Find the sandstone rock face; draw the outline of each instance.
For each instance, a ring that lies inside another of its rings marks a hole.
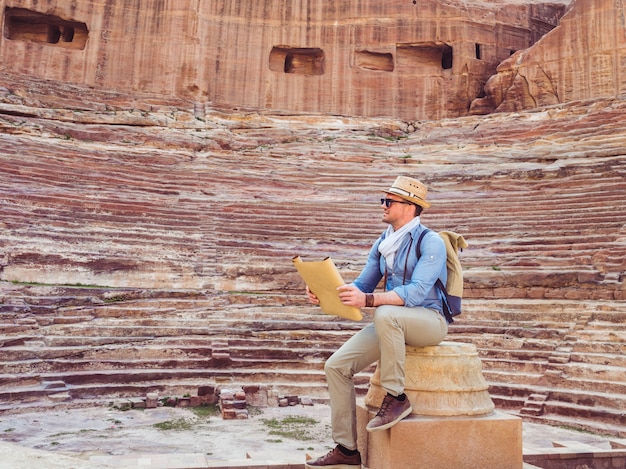
[[[463,0],[404,0],[374,1],[265,0],[253,2],[226,0],[207,2],[150,0],[142,2],[49,0],[43,3],[31,0],[0,2],[5,32],[0,40],[0,62],[11,65],[11,70],[46,79],[79,84],[110,91],[156,93],[218,106],[360,116],[393,116],[404,119],[435,119],[467,115],[471,101],[483,94],[483,86],[498,65],[516,51],[526,49],[558,24],[570,0],[543,2],[535,0],[478,2]]]
[[[572,8],[562,19],[559,26],[546,35],[531,48],[516,53],[498,66],[498,73],[490,79],[485,87],[486,96],[472,103],[472,113],[487,113],[493,111],[513,111],[573,101],[605,97],[623,97],[626,93],[626,84],[624,80],[626,48],[626,31],[624,22],[625,8],[623,3],[607,0],[577,1]]]

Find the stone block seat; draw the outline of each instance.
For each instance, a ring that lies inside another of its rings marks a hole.
[[[406,347],[405,380],[405,392],[413,407],[413,413],[386,431],[367,432],[365,427],[382,402],[385,392],[381,387],[379,369],[372,375],[368,392],[358,412],[359,447],[365,460],[365,466],[380,469],[398,469],[410,467],[427,467],[433,469],[447,469],[453,467],[480,467],[484,469],[522,469],[522,427],[520,418],[496,411],[488,392],[488,385],[481,373],[482,366],[476,347],[472,344],[449,342],[443,342],[436,347]]]

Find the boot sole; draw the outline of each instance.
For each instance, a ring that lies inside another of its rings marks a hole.
[[[344,464],[340,464],[321,466],[311,466],[305,463],[305,468],[308,469],[362,469],[363,466],[360,464],[352,465]]]

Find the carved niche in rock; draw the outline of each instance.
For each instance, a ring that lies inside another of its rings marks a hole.
[[[12,8],[6,7],[4,17],[4,38],[14,41],[23,41],[54,45],[71,49],[84,49],[88,38],[89,32],[85,23],[65,20],[57,16],[45,14],[22,8]]]

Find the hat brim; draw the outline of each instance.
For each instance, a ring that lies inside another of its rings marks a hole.
[[[392,187],[390,189],[383,191],[384,193],[388,194],[392,194],[397,196],[404,200],[416,205],[418,205],[424,208],[429,208],[431,205],[431,203],[421,199],[415,197],[415,198],[407,196],[403,194],[395,192]]]

